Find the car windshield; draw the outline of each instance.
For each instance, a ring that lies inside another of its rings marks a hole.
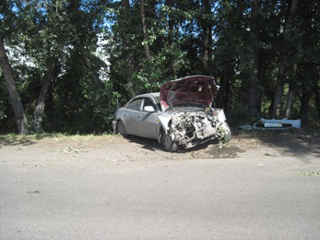
[[[156,96],[158,97],[154,97],[156,101],[157,104],[160,103],[160,96]]]
[[[158,97],[154,97],[154,98],[159,109],[161,109],[160,98],[160,96],[156,96]]]

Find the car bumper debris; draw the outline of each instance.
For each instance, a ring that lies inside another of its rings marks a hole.
[[[269,119],[261,118],[259,121],[253,124],[253,129],[284,129],[301,128],[301,119],[294,120],[290,120],[286,118],[280,119]]]

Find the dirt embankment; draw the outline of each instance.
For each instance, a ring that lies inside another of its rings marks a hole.
[[[246,157],[251,156],[262,157],[271,156],[275,157],[290,156],[300,156],[306,158],[320,157],[320,131],[310,131],[296,130],[282,132],[270,131],[246,132],[238,131],[234,131],[232,141],[226,144],[221,144],[214,141],[186,150],[180,150],[175,153],[169,153],[164,151],[162,147],[157,141],[135,137],[124,138],[117,135],[89,136],[74,136],[52,135],[46,135],[22,137],[16,136],[0,136],[0,155],[3,160],[6,155],[15,151],[23,158],[44,164],[77,160],[108,162],[133,161],[179,160],[198,159],[229,158]]]

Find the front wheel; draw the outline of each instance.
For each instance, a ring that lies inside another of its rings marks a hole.
[[[172,152],[176,152],[178,150],[179,146],[177,142],[172,141],[171,136],[170,138],[170,134],[163,132],[162,135],[163,133],[162,141],[165,151]]]
[[[231,139],[231,130],[227,122],[224,122],[221,126],[222,132],[223,134],[222,139],[225,143],[230,141]]]

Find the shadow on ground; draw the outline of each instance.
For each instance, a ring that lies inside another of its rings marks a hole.
[[[296,156],[303,157],[301,156],[311,155],[315,157],[320,157],[320,130],[311,130],[293,129],[295,130],[277,131],[272,131],[268,130],[262,131],[242,131],[237,130],[233,131],[233,138],[229,144],[220,144],[217,140],[213,140],[190,149],[180,149],[176,154],[201,153],[203,157],[210,157],[214,158],[218,157],[222,158],[227,157],[236,157],[238,153],[243,152],[247,150],[256,148],[262,145],[266,147],[280,150],[282,156]],[[127,138],[129,141],[137,144],[143,148],[152,151],[164,151],[163,146],[157,142],[159,141],[131,136]],[[268,156],[268,152],[264,155]]]
[[[28,135],[21,135],[9,134],[7,135],[0,135],[0,147],[3,146],[15,146],[19,145],[26,146],[35,144],[37,140],[40,140],[46,138],[51,138],[58,137],[58,134],[46,134]]]
[[[222,144],[217,140],[212,140],[188,149],[184,149],[180,147],[178,151],[173,154],[180,155],[190,155],[194,158],[232,158],[237,157],[237,153],[244,151],[238,147],[231,144]],[[149,139],[132,136],[126,137],[130,142],[138,144],[141,147],[152,152],[158,151],[163,152],[167,152],[163,148],[162,144],[161,144],[156,140]]]
[[[320,130],[316,129],[311,129],[305,130],[301,129],[283,130],[262,130],[246,132],[242,131],[235,131],[234,133],[235,137],[244,139],[248,138],[252,138],[256,139],[267,146],[271,148],[280,148],[284,155],[297,156],[312,155],[316,157],[320,157]]]
[[[162,145],[156,140],[139,137],[133,136],[128,136],[127,139],[131,142],[137,143],[138,144],[142,146],[142,148],[152,151],[158,150],[161,151],[165,151]],[[179,149],[177,153],[184,153],[194,151],[207,149],[209,145],[215,144],[215,145],[219,144],[217,140],[212,140],[194,147],[192,148],[187,149],[179,148]]]

